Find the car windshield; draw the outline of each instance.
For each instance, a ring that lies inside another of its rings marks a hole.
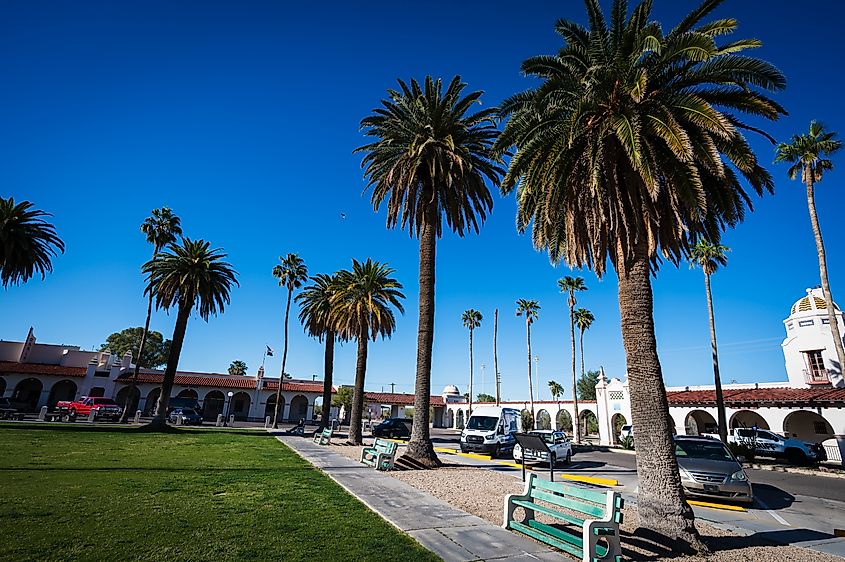
[[[93,403],[100,405],[112,405],[117,404],[111,399],[97,399],[93,401],[95,402]]]
[[[730,461],[734,460],[728,451],[722,443],[714,440],[713,442],[697,441],[677,440],[675,444],[676,457],[682,458],[701,459],[725,461]]]
[[[481,416],[471,416],[467,425],[467,429],[490,431],[495,429],[498,423],[499,419],[495,417]]]
[[[554,436],[552,433],[544,432],[530,432],[529,434],[540,438],[547,443],[554,443]]]

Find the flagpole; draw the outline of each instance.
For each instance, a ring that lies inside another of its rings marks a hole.
[[[264,368],[266,359],[268,346],[266,344],[265,346],[265,350],[262,361],[262,369]]]

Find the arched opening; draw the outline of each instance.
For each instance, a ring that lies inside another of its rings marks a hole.
[[[763,417],[757,412],[746,410],[735,412],[730,420],[729,425],[730,429],[741,428],[747,428],[770,429],[769,425]]]
[[[718,426],[716,421],[710,413],[702,410],[692,410],[687,416],[685,422],[686,435],[718,434]]]
[[[59,401],[71,401],[76,397],[77,389],[77,385],[73,381],[67,380],[62,380],[53,385],[50,392],[47,405],[50,409],[54,408]]]
[[[149,392],[145,401],[145,415],[154,416],[157,410],[160,397],[161,393],[161,388],[157,387]]]
[[[834,436],[834,432],[830,423],[823,417],[815,412],[804,410],[800,410],[791,413],[784,419],[783,428],[784,433],[789,437],[812,443],[819,443]]]
[[[2,377],[0,377],[0,396],[1,398],[4,394],[7,387],[7,383],[5,379]]]
[[[230,415],[234,415],[236,420],[244,421],[249,417],[250,401],[250,396],[244,392],[238,392],[231,398],[230,411]]]
[[[176,397],[179,398],[189,399],[194,400],[198,400],[198,395],[196,391],[192,389],[184,389],[178,393]]]
[[[131,385],[126,385],[116,394],[115,401],[123,408],[137,408],[137,404],[140,397],[140,390],[136,387],[133,388]],[[134,414],[134,412],[130,412],[130,414]]]
[[[267,399],[265,406],[264,413],[264,417],[270,417],[272,421],[275,414],[276,398],[276,394],[271,394]],[[279,420],[281,421],[284,415],[285,401],[284,396],[281,396],[281,401],[279,407]]]
[[[88,393],[88,397],[104,397],[105,395],[105,388],[103,387],[92,387],[89,391]]]
[[[566,433],[571,436],[573,431],[573,423],[572,418],[568,411],[564,409],[558,411],[556,418],[557,429]]]
[[[463,429],[464,427],[464,417],[463,410],[459,409],[457,412],[456,417],[456,426],[454,426],[458,429]]]
[[[527,409],[523,409],[520,414],[519,427],[521,432],[526,432],[530,431],[534,429],[534,419],[533,415],[531,411]]]
[[[207,393],[203,401],[203,420],[215,421],[218,415],[222,414],[225,402],[225,397],[222,391],[214,390]]]
[[[312,418],[315,421],[320,421],[322,416],[322,409],[323,399],[321,395],[315,399],[313,407]]]
[[[620,442],[620,433],[623,426],[627,425],[627,420],[621,413],[617,413],[612,416],[611,420],[612,428],[613,433],[611,437],[613,442]]]
[[[455,428],[455,417],[454,410],[450,409],[449,408],[448,413],[447,427],[451,428]]]
[[[537,421],[536,428],[542,430],[551,430],[551,417],[548,411],[542,409],[537,412]]]
[[[297,423],[302,419],[307,419],[308,403],[308,399],[303,395],[296,395],[291,401],[289,411],[288,421],[291,422]]]
[[[43,386],[40,380],[33,378],[29,378],[21,381],[16,385],[11,401],[17,403],[21,409],[31,412],[37,410]]]
[[[598,422],[594,413],[590,410],[582,410],[579,414],[581,422],[581,428],[582,437],[598,436]]]

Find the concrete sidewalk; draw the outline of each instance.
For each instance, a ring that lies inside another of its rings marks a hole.
[[[350,493],[390,523],[448,562],[464,562],[481,560],[500,561],[558,560],[566,559],[563,555],[542,545],[492,524],[478,517],[457,509],[442,501],[386,474],[381,473],[301,437],[289,436],[270,431],[274,436],[316,467],[320,469]]]

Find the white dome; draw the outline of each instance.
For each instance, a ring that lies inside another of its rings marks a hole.
[[[795,302],[791,309],[791,315],[808,312],[819,311],[827,311],[827,303],[823,295],[823,291],[818,287],[811,289],[807,289],[807,295]],[[840,310],[838,306],[834,302],[834,308],[837,312]]]
[[[460,395],[460,393],[458,387],[454,385],[448,385],[443,389],[442,394],[445,395]]]

